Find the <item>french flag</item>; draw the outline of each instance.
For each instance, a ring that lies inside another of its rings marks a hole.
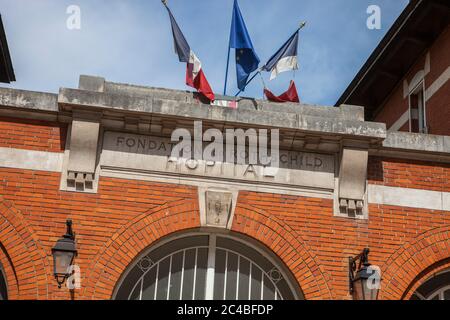
[[[187,63],[186,81],[187,85],[194,88],[203,95],[211,101],[215,101],[215,96],[203,72],[201,62],[195,54],[191,49],[183,34],[170,10],[167,5],[163,2],[167,9],[170,17],[174,41],[175,51],[179,58],[180,62],[184,62]]]
[[[266,72],[271,72],[270,81],[277,77],[280,73],[293,70],[297,70],[299,68],[298,63],[298,49],[299,33],[298,29],[289,39],[269,60],[263,68]]]

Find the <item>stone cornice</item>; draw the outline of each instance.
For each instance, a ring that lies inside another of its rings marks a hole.
[[[71,112],[75,109],[79,110],[86,109],[94,110],[103,112],[105,116],[120,118],[132,117],[144,119],[149,116],[157,116],[175,118],[183,118],[187,120],[200,120],[233,125],[240,125],[246,127],[265,127],[299,131],[312,134],[340,136],[350,136],[354,139],[384,140],[386,136],[386,129],[385,124],[352,120],[336,117],[334,110],[330,110],[330,116],[326,117],[309,114],[304,115],[286,112],[275,112],[256,110],[237,110],[201,104],[193,102],[187,102],[163,99],[151,96],[142,96],[94,92],[64,88],[59,91],[58,102],[60,111]]]
[[[387,133],[384,124],[364,121],[363,107],[343,105],[339,108],[319,106],[286,104],[281,105],[265,101],[242,98],[239,102],[239,110],[201,104],[194,93],[183,91],[153,88],[106,82],[103,78],[84,76],[80,78],[80,89],[61,88],[59,94],[44,93],[4,88],[0,88],[0,115],[72,123],[75,115],[80,113],[91,114],[105,129],[118,130],[134,133],[170,135],[172,129],[180,126],[189,127],[193,120],[202,120],[206,126],[221,129],[232,127],[249,128],[280,128],[282,146],[289,149],[303,149],[324,152],[338,153],[342,146],[369,149],[370,155],[375,155],[431,161],[450,162],[450,137],[402,133]]]

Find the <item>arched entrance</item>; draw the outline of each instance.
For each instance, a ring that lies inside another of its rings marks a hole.
[[[7,300],[8,298],[7,290],[6,277],[4,270],[1,264],[0,265],[0,301],[3,300]]]
[[[444,271],[434,275],[418,288],[411,298],[411,300],[450,300],[450,268]]]
[[[120,300],[249,300],[286,300],[303,299],[303,295],[294,278],[277,257],[255,241],[242,236],[212,233],[189,233],[172,237],[153,246],[137,259],[126,271],[119,282],[113,297]]]

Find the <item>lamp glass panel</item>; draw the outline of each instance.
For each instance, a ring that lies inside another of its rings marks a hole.
[[[371,301],[377,300],[378,296],[379,289],[375,287],[371,280],[369,279],[362,279],[361,282],[361,284],[363,288],[364,300]]]
[[[364,288],[361,279],[359,279],[354,282],[354,299],[357,300],[364,300]]]
[[[369,286],[369,280],[367,279],[365,279],[361,281],[362,285],[364,289],[364,300],[371,301],[369,300],[374,300],[373,298],[373,294],[375,291],[375,289],[370,289]]]
[[[56,251],[53,253],[54,259],[54,270],[55,274],[64,275],[68,273],[68,269],[73,261],[74,253],[70,252]]]

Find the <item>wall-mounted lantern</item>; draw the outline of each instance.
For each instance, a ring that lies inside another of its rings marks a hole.
[[[380,282],[381,278],[380,276],[379,269],[372,266],[369,262],[368,258],[370,250],[367,247],[362,253],[355,257],[349,257],[349,278],[350,292],[353,296],[355,300],[377,300],[380,287]],[[357,266],[357,262],[359,262],[358,268]]]
[[[72,229],[72,221],[68,219],[66,223],[67,229],[66,234],[62,238],[58,240],[55,246],[53,247],[52,252],[54,264],[54,275],[59,287],[59,289],[71,274],[70,269],[77,254],[75,239],[75,235]]]

